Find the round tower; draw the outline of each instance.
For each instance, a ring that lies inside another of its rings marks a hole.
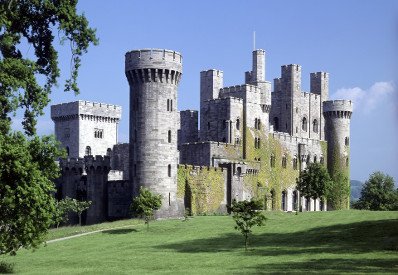
[[[332,177],[338,172],[344,172],[348,178],[349,176],[349,155],[350,133],[350,121],[353,109],[353,103],[349,100],[332,100],[323,102],[323,113],[325,120],[325,137],[328,143],[327,161],[329,173]]]
[[[182,73],[182,55],[175,51],[156,49],[143,49],[127,52],[125,58],[125,71],[130,87],[130,158],[130,176],[133,186],[133,197],[138,196],[140,187],[149,188],[152,193],[163,195],[162,208],[155,213],[156,218],[163,218],[179,216],[177,201],[177,166],[178,162],[177,145],[177,89]]]

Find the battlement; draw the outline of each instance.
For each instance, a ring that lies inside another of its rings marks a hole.
[[[220,97],[222,98],[212,99],[206,100],[206,102],[209,102],[211,104],[218,104],[224,101],[228,101],[236,103],[243,103],[243,99],[242,98],[232,97]]]
[[[353,109],[353,102],[350,100],[329,100],[331,101],[327,101],[323,102],[323,112],[325,117],[330,117],[347,118],[351,118],[352,113]]]
[[[60,159],[59,163],[61,168],[61,169],[66,170],[66,169],[70,170],[74,168],[77,169],[81,168],[82,169],[88,167],[92,167],[96,168],[100,167],[109,168],[110,164],[110,157],[108,156],[104,156],[98,155],[94,156],[90,155],[91,156],[86,156],[83,158],[66,158]]]
[[[320,140],[316,139],[306,138],[294,136],[291,136],[290,134],[283,132],[274,132],[270,135],[272,135],[272,137],[280,141],[281,141],[296,145],[301,144],[314,145],[318,145],[320,144]]]
[[[184,164],[178,164],[178,169],[189,169],[192,171],[196,172],[196,173],[200,172],[204,170],[211,171],[218,171],[222,172],[227,171],[227,169],[223,167],[219,167],[203,166],[199,166]]]
[[[310,73],[310,76],[311,80],[320,79],[328,79],[329,75],[329,73],[325,72],[312,72],[314,73]]]
[[[225,93],[226,94],[232,93],[245,92],[247,91],[255,93],[261,93],[262,91],[259,87],[254,85],[248,84],[244,84],[242,85],[238,85],[226,87],[220,89],[220,95]]]
[[[178,52],[169,50],[157,49],[139,49],[127,52],[125,56],[125,69],[126,73],[131,70],[142,69],[153,69],[170,70],[182,73],[182,55]]]
[[[208,70],[204,70],[200,72],[201,77],[206,76],[212,76],[223,77],[223,71],[215,69],[210,69]]]
[[[103,120],[107,122],[118,122],[121,118],[121,114],[122,110],[121,106],[115,105],[86,101],[78,100],[80,101],[69,102],[60,104],[52,105],[51,108],[51,117],[53,121],[65,120],[78,119],[79,117],[83,120],[87,116],[99,118],[99,119],[104,118]]]
[[[212,145],[216,145],[218,147],[225,147],[225,148],[229,147],[233,147],[235,149],[239,149],[239,147],[240,145],[228,143],[213,141],[205,141],[201,142],[195,142],[185,143],[180,146],[200,145],[207,145],[205,144]]]

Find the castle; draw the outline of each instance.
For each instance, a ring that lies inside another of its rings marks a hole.
[[[245,84],[223,88],[223,71],[209,70],[200,72],[200,131],[198,110],[177,111],[177,90],[182,74],[182,55],[174,50],[144,49],[127,52],[125,58],[125,72],[130,88],[130,143],[117,143],[117,125],[121,118],[121,107],[107,104],[79,101],[51,106],[51,116],[55,124],[55,135],[67,152],[69,158],[60,160],[62,175],[56,182],[58,199],[66,196],[93,202],[83,220],[87,224],[128,217],[131,199],[138,195],[141,186],[163,196],[162,208],[155,213],[158,218],[181,217],[186,207],[194,214],[205,212],[225,212],[234,199],[239,200],[255,198],[264,200],[266,208],[272,210],[294,211],[296,204],[300,211],[325,211],[333,206],[316,198],[303,198],[295,188],[298,174],[310,162],[318,162],[327,167],[331,176],[341,171],[349,177],[349,152],[350,120],[354,104],[348,100],[329,100],[329,74],[324,72],[310,73],[310,93],[301,90],[301,66],[293,64],[282,66],[280,78],[274,79],[274,91],[271,93],[271,83],[265,80],[265,50],[253,50],[253,69],[245,73]]]

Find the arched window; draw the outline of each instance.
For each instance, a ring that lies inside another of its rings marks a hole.
[[[307,119],[304,117],[303,116],[302,123],[302,130],[306,132],[307,132]]]
[[[285,168],[286,168],[287,164],[287,159],[286,155],[283,155],[282,160],[282,167]]]
[[[313,132],[317,133],[318,131],[318,121],[315,119],[314,118],[313,125]]]
[[[275,156],[273,155],[271,155],[270,159],[270,163],[271,167],[275,167]]]
[[[286,191],[284,191],[282,192],[281,201],[281,209],[282,211],[286,211],[287,210],[286,207]]]
[[[275,131],[279,131],[279,121],[278,117],[274,117],[273,121],[274,119],[274,127]]]
[[[108,148],[107,151],[107,156],[111,156],[111,150],[112,152],[111,148]]]
[[[171,177],[171,164],[169,164],[168,167],[168,177]]]
[[[168,143],[171,143],[171,130],[168,130]]]
[[[296,210],[297,196],[297,191],[295,191],[297,190],[293,191],[292,198],[292,210]],[[297,206],[298,208],[298,205]]]
[[[236,174],[238,175],[236,176],[240,176],[241,174],[241,167],[238,167],[237,170]]]
[[[296,155],[295,158],[293,160],[293,169],[296,170],[298,169],[298,160]]]
[[[257,129],[258,125],[258,121],[256,117],[255,119],[255,129]]]
[[[86,156],[88,156],[92,154],[91,151],[91,147],[90,146],[86,146],[85,153]]]
[[[69,147],[68,146],[64,149],[66,149],[66,153],[68,157],[70,153],[69,152]]]
[[[240,130],[240,122],[239,118],[237,118],[236,123],[236,129],[239,130]]]
[[[315,154],[313,161],[315,164],[317,161],[317,156]]]
[[[258,119],[257,124],[258,122],[258,126],[257,129],[260,130],[261,130],[261,119]]]

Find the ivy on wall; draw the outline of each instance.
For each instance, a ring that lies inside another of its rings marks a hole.
[[[245,191],[250,193],[254,197],[258,199],[262,198],[266,199],[266,205],[268,209],[279,210],[281,209],[281,196],[283,191],[289,189],[294,188],[296,184],[296,179],[299,174],[299,170],[293,169],[293,158],[289,153],[287,149],[282,147],[279,141],[270,135],[266,135],[263,131],[247,127],[246,130],[246,160],[249,161],[260,160],[260,168],[257,174],[249,174],[244,179],[244,185]],[[286,157],[286,167],[283,167],[282,161],[282,157]],[[255,146],[255,140],[256,138],[260,140],[259,146]],[[271,166],[271,155],[273,158],[273,163]]]
[[[195,215],[206,212],[214,212],[218,210],[225,198],[225,188],[226,170],[223,171],[221,168],[207,167],[194,167],[190,165],[179,165],[178,170],[178,178],[177,182],[178,186],[177,193],[177,197],[184,199],[185,207],[190,209],[191,213]]]

